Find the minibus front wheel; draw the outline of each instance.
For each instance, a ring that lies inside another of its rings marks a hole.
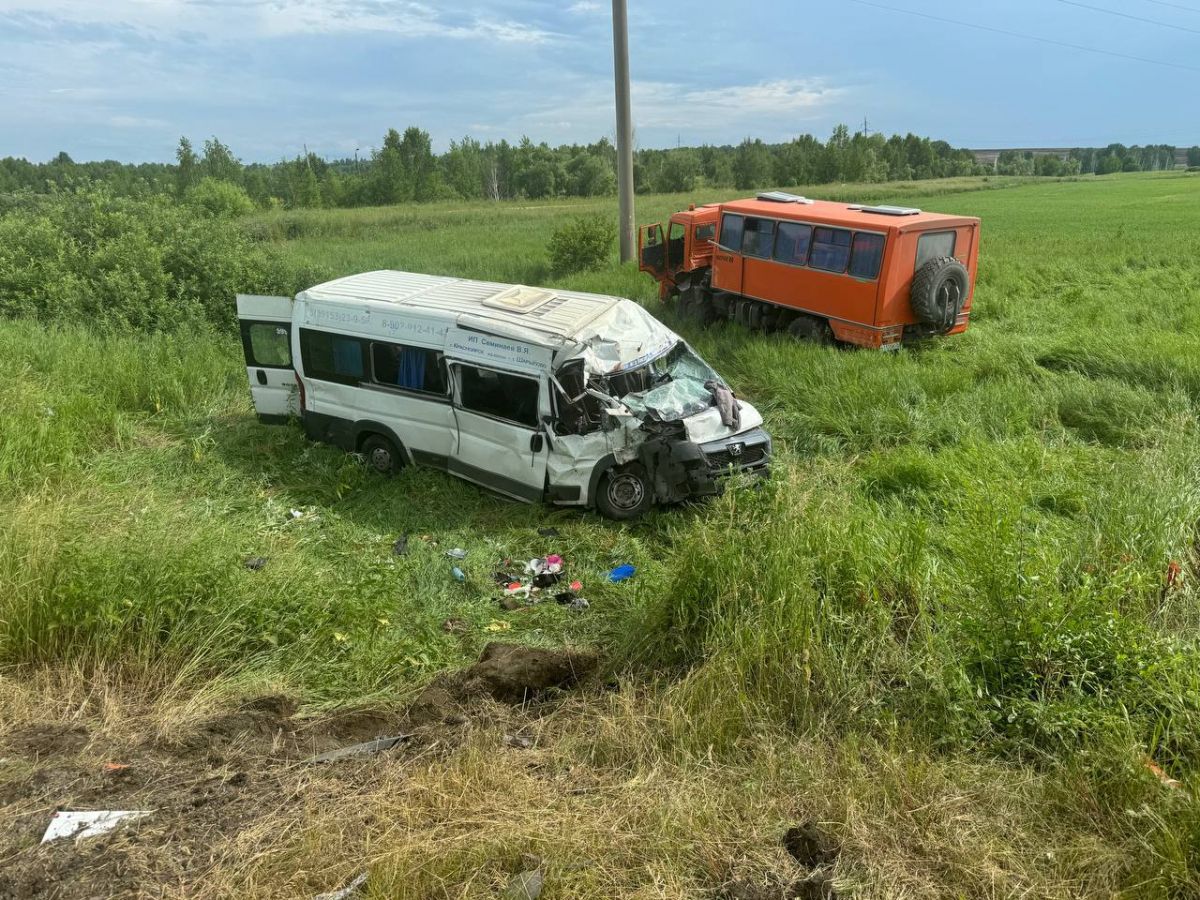
[[[653,488],[645,470],[640,464],[632,463],[625,466],[610,469],[600,478],[596,500],[597,509],[606,517],[617,520],[629,520],[639,517],[653,502]]]

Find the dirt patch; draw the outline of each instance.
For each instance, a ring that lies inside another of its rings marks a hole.
[[[834,862],[839,854],[840,846],[836,840],[819,829],[817,825],[811,822],[805,822],[800,825],[789,828],[782,839],[784,847],[798,863],[808,868],[817,868]]]
[[[367,789],[387,767],[448,757],[483,728],[495,727],[496,735],[520,735],[549,691],[572,686],[597,667],[591,653],[534,649],[490,643],[476,664],[437,680],[408,712],[355,711],[309,719],[297,718],[295,703],[283,696],[260,697],[223,712],[185,731],[163,736],[125,738],[123,742],[80,728],[42,723],[11,731],[5,742],[11,760],[0,773],[0,900],[89,900],[96,897],[139,897],[162,885],[198,886],[215,865],[238,860],[240,837],[270,822],[272,828],[303,827],[307,808],[338,806]],[[53,811],[74,809],[148,810],[151,814],[100,837],[39,844]],[[314,755],[387,736],[408,735],[393,748],[313,767],[304,763]]]
[[[19,728],[5,738],[1,745],[5,752],[28,759],[42,759],[57,755],[78,753],[89,742],[90,735],[87,729],[81,726],[46,722],[48,723],[35,723]]]
[[[440,721],[452,716],[461,708],[482,699],[490,699],[504,704],[517,705],[540,700],[551,690],[572,687],[597,669],[598,657],[588,651],[550,650],[492,641],[485,647],[479,662],[459,672],[437,678],[409,709],[408,721],[414,723]]]

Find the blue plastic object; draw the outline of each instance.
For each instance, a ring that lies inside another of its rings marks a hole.
[[[462,570],[459,567],[455,566],[452,569],[452,573],[455,580],[461,582],[465,580],[465,576]]]
[[[620,582],[629,579],[635,574],[636,570],[634,566],[626,564],[615,568],[607,574],[607,580],[611,582]]]

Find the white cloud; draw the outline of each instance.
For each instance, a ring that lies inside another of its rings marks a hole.
[[[266,35],[313,34],[330,34],[354,32],[387,33],[410,38],[479,39],[511,43],[539,44],[553,39],[556,35],[537,27],[518,22],[479,16],[463,24],[451,22],[437,9],[426,4],[409,0],[273,0],[259,5],[259,21]]]
[[[604,6],[596,0],[578,0],[569,7],[569,12],[580,14],[594,14],[604,11]]]
[[[104,25],[158,40],[189,33],[210,38],[243,38],[314,34],[332,34],[362,32],[386,33],[412,38],[472,39],[531,44],[544,43],[560,36],[531,24],[483,13],[463,16],[460,22],[447,16],[444,9],[413,0],[232,0],[225,2],[203,0],[0,0],[0,18],[7,16],[25,27],[57,28],[66,25]]]
[[[777,80],[752,84],[697,89],[692,86],[669,82],[634,81],[631,85],[631,101],[635,129],[644,134],[651,131],[678,131],[704,141],[736,140],[749,131],[764,137],[795,134],[799,123],[818,118],[835,102],[844,98],[850,89],[831,86],[821,78]],[[542,129],[568,133],[563,138],[612,133],[613,127],[613,88],[608,82],[581,87],[575,100],[568,106],[557,104],[537,109],[524,117],[525,121]]]

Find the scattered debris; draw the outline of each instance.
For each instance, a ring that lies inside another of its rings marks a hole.
[[[408,555],[408,544],[409,536],[405,533],[395,541],[392,546],[392,556],[397,557],[403,557]]]
[[[131,771],[131,766],[127,764],[109,763],[104,763],[101,770],[106,774],[116,776],[121,776],[127,774]]]
[[[100,835],[115,829],[120,822],[140,818],[149,814],[149,811],[126,811],[101,810],[97,811],[56,811],[41,841],[45,843],[64,838],[81,839]]]
[[[531,871],[522,872],[512,878],[503,894],[504,900],[537,900],[542,891],[544,879],[543,872],[539,869]]]
[[[303,512],[299,510],[293,509],[290,512],[290,519],[299,519],[303,517]]]
[[[316,895],[313,900],[346,900],[366,885],[369,876],[369,872],[363,872],[347,885],[341,889]]]
[[[841,849],[837,841],[825,834],[811,821],[788,829],[783,838],[783,846],[801,865],[814,869],[835,861]]]
[[[1143,761],[1144,767],[1154,775],[1164,787],[1174,790],[1179,790],[1183,787],[1182,783],[1166,774],[1155,762],[1146,756]]]
[[[529,749],[533,742],[528,738],[520,735],[506,734],[504,736],[504,741],[507,746],[514,749]]]
[[[626,564],[617,567],[607,573],[606,577],[609,582],[620,582],[631,578],[636,572],[636,567]]]
[[[467,554],[467,550],[460,548],[454,548],[449,550],[445,551],[445,556],[451,558],[461,560],[465,558]]]
[[[545,537],[559,537],[559,532],[557,528],[550,526],[552,527],[545,527],[538,529],[538,535]]]
[[[467,622],[460,618],[448,618],[442,622],[441,629],[445,632],[451,634],[464,634],[468,631],[469,627]]]
[[[570,591],[575,592],[582,590],[582,584],[580,580],[575,580],[570,583],[569,587]]]
[[[510,630],[511,626],[509,622],[493,620],[485,629],[490,632],[497,632]]]
[[[582,597],[573,598],[568,607],[571,612],[580,612],[590,607],[589,601]]]
[[[457,565],[452,568],[452,574],[455,580],[459,582],[464,582],[465,578],[464,572]]]
[[[267,564],[267,557],[250,557],[244,560],[245,567],[250,570],[255,571],[262,569]]]
[[[499,600],[501,608],[507,611],[514,611],[525,608],[523,604],[511,596],[505,596]]]
[[[378,738],[374,740],[334,750],[311,757],[307,762],[313,764],[331,762],[354,756],[377,753],[391,749],[401,742],[411,737],[408,733],[395,736]]]

